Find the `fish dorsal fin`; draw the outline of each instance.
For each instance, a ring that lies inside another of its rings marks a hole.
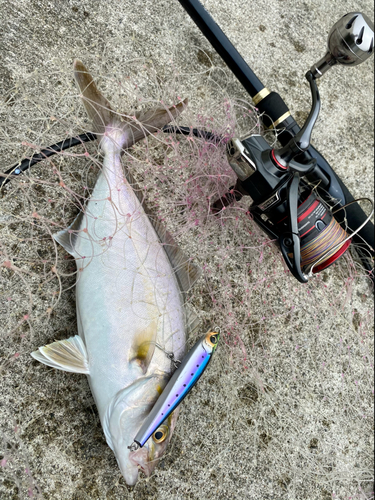
[[[187,304],[186,303],[184,308],[185,312],[185,326],[186,330],[189,335],[195,333],[199,326],[201,322],[197,314],[194,310],[191,305]]]
[[[190,259],[179,247],[172,236],[159,221],[151,221],[163,245],[163,247],[168,257],[175,272],[178,283],[182,292],[187,292],[195,283],[201,275],[201,270],[199,266],[193,263]]]
[[[85,346],[81,338],[78,335],[40,347],[37,351],[32,352],[31,356],[35,359],[48,366],[68,372],[76,373],[89,374],[89,369],[87,353]]]
[[[152,321],[145,329],[140,331],[135,335],[130,353],[129,358],[130,363],[135,363],[141,368],[143,373],[146,373],[154,353],[157,333],[157,321]]]
[[[155,219],[151,211],[148,207],[144,197],[144,193],[139,186],[137,182],[127,168],[125,166],[125,175],[135,194],[141,204],[143,209],[154,228],[157,235],[162,244],[165,251],[168,257],[172,267],[176,274],[176,277],[182,292],[186,292],[191,288],[201,275],[201,270],[199,266],[193,263],[190,259],[180,248],[170,233],[169,233],[161,222]]]
[[[68,253],[75,257],[76,257],[75,247],[78,236],[78,230],[80,229],[84,214],[83,212],[80,212],[69,227],[54,234],[53,237]]]
[[[170,107],[159,107],[146,111],[140,111],[132,114],[118,113],[113,110],[109,102],[101,93],[97,87],[90,73],[81,61],[75,59],[74,64],[74,76],[81,93],[81,96],[86,110],[93,124],[93,131],[99,135],[103,135],[104,133],[115,141],[119,149],[128,148],[136,142],[157,131],[169,123],[179,115],[183,111],[187,104],[187,99],[177,104]]]

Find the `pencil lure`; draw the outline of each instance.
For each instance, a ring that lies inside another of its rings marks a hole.
[[[133,442],[129,448],[131,451],[135,451],[144,445],[152,434],[155,442],[162,443],[168,436],[168,427],[162,424],[171,414],[195,385],[206,368],[217,346],[219,337],[219,331],[210,331],[197,341],[193,348],[187,353],[167,384],[164,390],[156,402],[148,416],[143,423],[135,437]]]

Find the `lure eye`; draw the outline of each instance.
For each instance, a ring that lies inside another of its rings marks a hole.
[[[215,347],[218,341],[218,334],[214,332],[211,332],[207,334],[206,339],[207,343],[213,347]]]
[[[154,442],[158,444],[164,442],[168,434],[168,431],[167,427],[163,426],[161,426],[154,432],[153,437]]]

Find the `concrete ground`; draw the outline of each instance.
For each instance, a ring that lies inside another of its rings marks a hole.
[[[133,165],[140,183],[149,187],[152,203],[186,252],[200,263],[205,274],[188,298],[205,328],[218,323],[224,332],[219,351],[199,385],[184,402],[168,453],[150,479],[142,478],[134,488],[125,486],[113,455],[106,444],[86,378],[49,369],[33,361],[29,353],[45,343],[75,335],[74,276],[63,251],[55,248],[50,237],[55,227],[69,223],[77,212],[80,198],[73,195],[93,186],[97,170],[91,168],[96,150],[95,145],[88,146],[89,157],[61,155],[35,168],[26,181],[8,186],[0,200],[0,498],[5,499],[43,498],[52,500],[111,499],[279,499],[373,499],[373,290],[356,260],[348,256],[303,287],[286,272],[278,252],[246,216],[246,200],[238,204],[218,219],[207,215],[208,199],[224,192],[234,179],[225,160],[225,149],[165,137],[136,145]],[[0,0],[0,121],[1,172],[33,150],[82,131],[88,125],[72,79],[71,66],[75,56],[85,61],[109,100],[122,111],[162,99],[171,101],[187,96],[191,104],[179,122],[227,133],[257,128],[254,113],[247,115],[249,98],[176,0],[70,1]],[[373,19],[373,2],[260,0],[254,4],[240,0],[207,0],[202,2],[266,86],[280,93],[301,125],[309,112],[310,96],[304,74],[324,53],[329,29],[342,14],[359,9]],[[355,197],[373,196],[373,59],[355,68],[334,67],[319,83],[323,109],[313,134],[313,143],[339,174]],[[178,172],[186,164],[186,177]]]

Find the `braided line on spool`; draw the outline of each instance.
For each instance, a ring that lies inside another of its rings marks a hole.
[[[301,247],[301,267],[303,268],[310,267],[324,256],[325,257],[321,262],[319,266],[320,270],[324,268],[324,263],[326,263],[333,255],[339,253],[344,244],[344,240],[349,237],[346,232],[333,217],[328,226],[313,240]],[[343,245],[338,246],[342,241]]]

